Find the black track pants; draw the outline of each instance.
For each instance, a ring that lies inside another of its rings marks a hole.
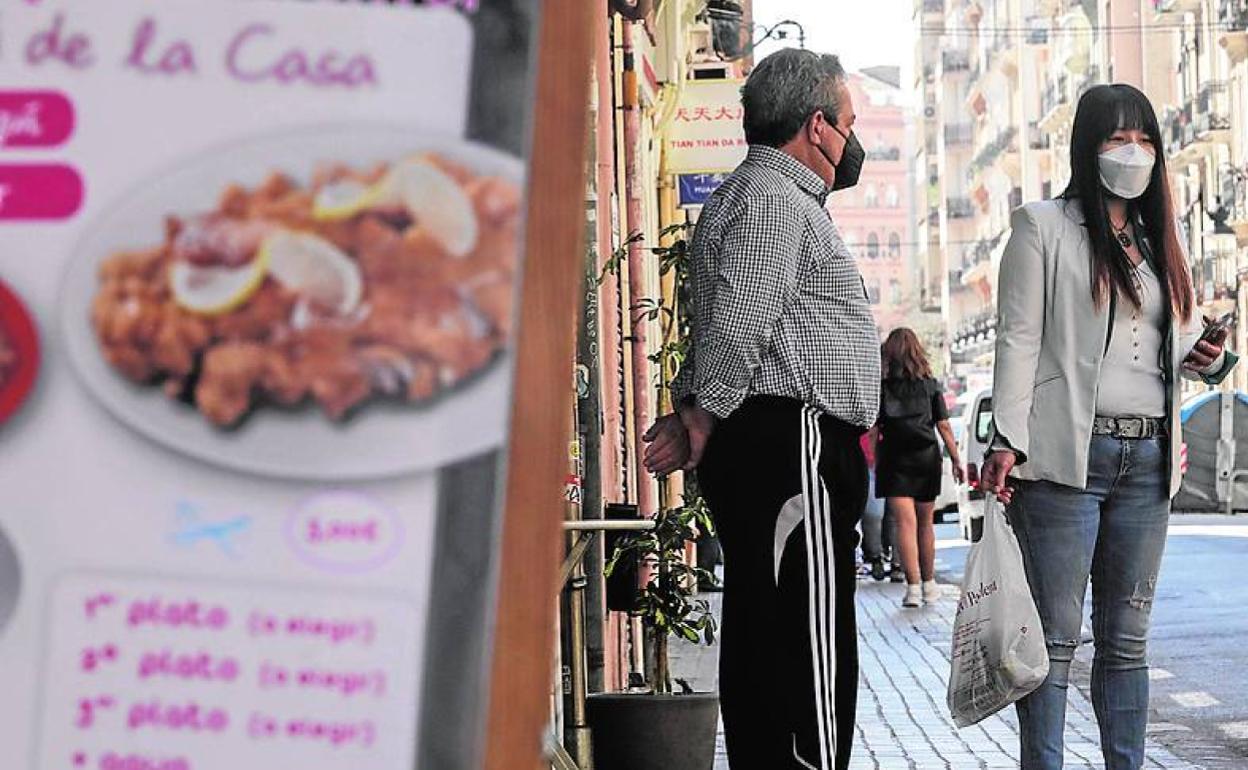
[[[795,400],[764,396],[751,398],[715,428],[697,474],[723,546],[725,571],[719,688],[731,770],[842,769],[848,766],[854,734],[858,668],[854,598],[856,525],[866,502],[867,470],[858,440],[863,431],[817,412]]]

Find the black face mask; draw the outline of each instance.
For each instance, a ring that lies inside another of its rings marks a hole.
[[[852,187],[858,183],[866,153],[855,133],[846,134],[838,127],[833,124],[832,128],[838,132],[846,141],[839,164],[832,164],[837,171],[832,190],[836,191]],[[830,164],[832,159],[828,158]]]

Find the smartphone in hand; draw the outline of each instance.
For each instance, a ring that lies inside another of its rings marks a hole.
[[[1213,321],[1206,326],[1198,342],[1219,340],[1230,328],[1233,323],[1236,312],[1232,310]]]

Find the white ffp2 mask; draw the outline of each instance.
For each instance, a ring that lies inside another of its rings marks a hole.
[[[1114,195],[1124,199],[1134,199],[1140,197],[1148,188],[1156,160],[1154,154],[1136,143],[1132,142],[1099,154],[1098,162],[1101,181],[1105,188]]]

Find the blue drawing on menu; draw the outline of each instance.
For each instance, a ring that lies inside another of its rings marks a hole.
[[[184,501],[178,503],[175,515],[175,531],[169,538],[175,545],[192,547],[202,542],[208,542],[214,544],[227,556],[233,559],[241,558],[238,540],[251,529],[252,519],[249,515],[217,520],[209,520],[202,516],[198,507],[194,504]]]

